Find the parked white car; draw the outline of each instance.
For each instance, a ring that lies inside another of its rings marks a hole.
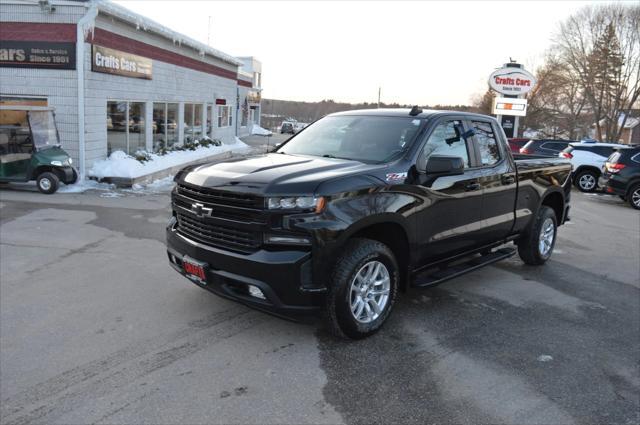
[[[572,173],[575,186],[582,192],[594,192],[598,187],[598,181],[604,165],[607,159],[615,150],[626,146],[626,145],[607,143],[579,142],[577,143],[571,143],[567,148],[560,152],[559,156],[570,160],[572,165],[573,172]]]

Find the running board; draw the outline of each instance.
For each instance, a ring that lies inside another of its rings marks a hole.
[[[473,271],[485,266],[513,256],[516,252],[516,248],[501,248],[489,254],[474,257],[464,262],[438,269],[429,273],[426,271],[415,276],[412,286],[422,288],[433,286]]]

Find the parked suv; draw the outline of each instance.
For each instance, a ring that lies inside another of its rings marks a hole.
[[[547,156],[556,156],[567,147],[570,143],[575,141],[567,140],[545,139],[538,139],[536,140],[531,140],[520,149],[520,154]]]
[[[634,209],[640,209],[640,147],[629,148],[629,146],[618,150],[611,155],[607,160],[602,170],[602,174],[599,180],[600,186],[604,188],[604,193],[616,194],[628,202]]]
[[[608,157],[613,154],[616,149],[624,148],[625,145],[606,143],[580,142],[576,143],[572,143],[558,155],[570,160],[573,168],[573,180],[576,187],[583,192],[594,192],[598,187],[598,180],[601,174],[601,171]]]

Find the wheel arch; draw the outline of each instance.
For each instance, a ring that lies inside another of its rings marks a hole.
[[[58,169],[55,167],[47,165],[40,165],[33,170],[32,173],[31,179],[35,180],[38,176],[44,172],[50,172],[56,175],[60,181],[63,181],[65,177],[63,172],[62,172]]]
[[[596,173],[596,176],[600,176],[602,172],[601,171],[598,167],[591,165],[581,165],[573,172],[574,176],[576,176],[585,171],[591,171]]]
[[[408,272],[411,261],[410,256],[411,255],[409,233],[407,227],[406,218],[399,219],[395,214],[379,214],[381,215],[371,216],[353,225],[341,236],[341,246],[345,245],[347,241],[353,238],[365,238],[378,241],[388,246],[394,254],[399,267],[400,275],[400,289],[405,290],[408,283]]]
[[[545,194],[541,201],[539,209],[543,206],[547,206],[553,209],[555,213],[558,227],[563,221],[565,205],[565,198],[563,193],[559,190],[555,190],[549,192]]]

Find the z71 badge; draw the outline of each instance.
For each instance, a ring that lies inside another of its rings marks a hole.
[[[400,182],[406,180],[407,176],[407,172],[403,172],[401,173],[387,173],[386,176],[386,181],[389,182]]]

